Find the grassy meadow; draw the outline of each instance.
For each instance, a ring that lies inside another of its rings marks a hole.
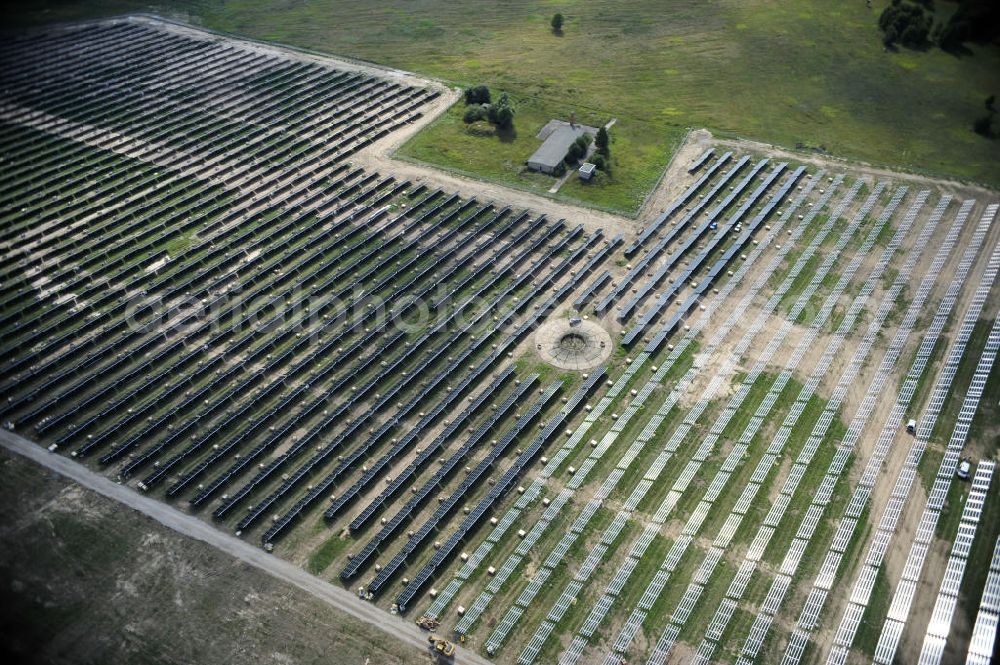
[[[622,0],[554,1],[330,0],[205,0],[154,4],[124,0],[101,0],[81,6],[69,3],[42,3],[39,9],[23,10],[16,22],[29,23],[142,10],[158,12],[227,32],[360,58],[429,75],[459,85],[486,83],[495,91],[508,90],[518,107],[515,137],[471,135],[461,121],[461,108],[454,109],[401,149],[404,156],[544,193],[552,178],[521,174],[521,165],[539,143],[534,137],[545,120],[575,112],[579,121],[600,124],[615,117],[612,177],[602,185],[586,186],[571,179],[559,195],[600,207],[633,213],[655,182],[686,127],[706,127],[719,135],[744,137],[789,147],[801,146],[864,162],[997,185],[1000,181],[1000,140],[985,139],[972,132],[973,120],[984,113],[984,98],[1000,91],[1000,47],[972,45],[970,54],[958,58],[938,50],[884,52],[876,22],[887,0],[875,0],[870,10],[862,0]],[[557,10],[567,18],[561,35],[554,34],[548,20]],[[951,2],[937,0],[942,17],[954,9]]]

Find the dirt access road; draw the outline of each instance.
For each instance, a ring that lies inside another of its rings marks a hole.
[[[171,530],[209,545],[280,580],[291,584],[332,606],[372,625],[423,652],[427,652],[427,635],[412,622],[390,615],[381,609],[358,598],[350,592],[320,579],[284,560],[271,555],[261,549],[228,534],[194,516],[185,514],[158,500],[140,494],[127,486],[118,484],[93,472],[70,458],[48,452],[34,443],[6,430],[0,430],[0,445],[13,453],[29,459],[91,490],[146,515]],[[473,652],[459,648],[454,662],[458,664],[489,665],[490,661]]]

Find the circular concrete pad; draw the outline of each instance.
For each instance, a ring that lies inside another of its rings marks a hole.
[[[610,335],[598,324],[588,320],[576,320],[575,325],[568,319],[559,319],[548,322],[535,332],[535,348],[541,359],[557,368],[582,371],[596,367],[608,359],[613,349],[613,345]]]

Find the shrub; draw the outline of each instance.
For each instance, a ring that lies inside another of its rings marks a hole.
[[[463,121],[468,124],[470,124],[482,120],[487,117],[487,110],[480,104],[473,104],[466,107],[463,117]]]
[[[605,156],[598,152],[592,156],[590,160],[595,166],[599,170],[603,171],[607,171],[607,162]]]
[[[484,85],[478,85],[467,88],[464,93],[465,99],[467,105],[478,104],[488,104],[491,100],[491,95],[488,87]]]
[[[582,134],[576,138],[567,151],[564,161],[567,164],[574,164],[585,156],[590,143],[592,139],[589,134]]]
[[[568,148],[564,161],[568,166],[579,161],[586,153],[586,147],[582,145],[579,141],[574,141]]]
[[[993,138],[994,136],[992,129],[992,113],[981,117],[976,120],[973,125],[973,128],[976,133],[987,138]]]
[[[562,31],[562,29],[564,22],[564,18],[561,13],[557,13],[552,16],[551,22],[551,26],[554,31],[558,33]]]

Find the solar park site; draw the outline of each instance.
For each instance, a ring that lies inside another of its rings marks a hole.
[[[457,647],[454,656],[415,651],[421,660],[509,664],[738,663],[989,663],[995,652],[1000,603],[1000,474],[994,474],[1000,430],[1000,196],[988,188],[833,161],[692,132],[674,155],[654,196],[635,220],[554,204],[525,207],[521,194],[373,162],[365,155],[432,122],[459,94],[439,81],[396,70],[233,38],[144,16],[59,25],[17,34],[0,42],[0,331],[0,419],[8,432],[285,561],[377,608],[386,621],[422,622]]]

